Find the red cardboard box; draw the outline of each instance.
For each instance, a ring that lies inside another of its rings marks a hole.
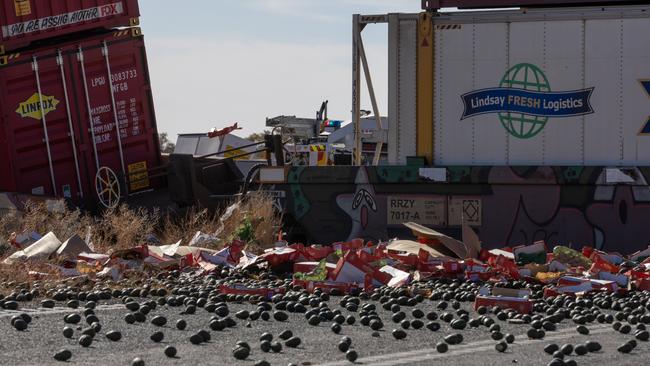
[[[292,283],[295,286],[300,286],[306,289],[308,292],[313,293],[316,288],[320,288],[324,293],[330,293],[334,289],[338,289],[341,293],[345,294],[349,294],[353,290],[361,288],[357,284],[353,283],[342,283],[330,281],[308,281],[298,280],[294,279]]]
[[[475,310],[481,306],[490,307],[498,306],[502,309],[511,309],[522,314],[532,314],[534,302],[528,298],[531,294],[529,290],[519,290],[500,288],[493,288],[491,292],[486,288],[482,288],[475,300],[474,307]]]

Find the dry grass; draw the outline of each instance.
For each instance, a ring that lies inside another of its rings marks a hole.
[[[164,243],[174,243],[180,240],[187,245],[198,230],[204,233],[216,233],[219,228],[219,221],[220,215],[212,212],[206,209],[195,208],[191,208],[183,216],[174,216],[168,213],[162,220],[157,231],[160,238]]]
[[[0,246],[5,249],[0,254],[1,260],[12,250],[5,242],[12,232],[34,231],[42,235],[52,231],[62,242],[76,234],[84,239],[89,227],[91,231],[93,244],[97,252],[108,253],[112,250],[126,249],[145,243],[147,236],[154,233],[164,245],[180,241],[186,246],[197,231],[214,235],[220,239],[216,249],[246,233],[245,238],[250,251],[259,252],[266,248],[272,247],[281,224],[281,217],[274,211],[273,198],[261,192],[249,194],[234,204],[231,209],[216,213],[203,209],[192,209],[179,218],[168,215],[161,217],[158,211],[150,212],[143,209],[132,209],[124,204],[113,210],[105,211],[100,217],[92,217],[78,210],[64,209],[60,212],[51,212],[45,204],[28,203],[24,212],[0,215]]]
[[[82,236],[85,231],[87,226],[93,225],[93,221],[89,216],[84,214],[79,209],[71,210],[62,205],[63,211],[50,211],[45,203],[39,203],[27,202],[22,221],[21,230],[34,231],[43,235],[49,232],[54,232],[60,239],[64,240],[76,234]]]
[[[131,209],[125,205],[121,205],[114,209],[105,211],[92,228],[92,239],[96,251],[104,253],[108,253],[112,250],[119,250],[131,248],[143,244],[146,240],[147,236],[155,232],[159,219],[158,212],[150,213],[144,209]]]
[[[248,194],[243,199],[236,203],[232,212],[227,212],[222,216],[220,229],[218,232],[219,237],[226,241],[230,241],[234,239],[245,239],[243,238],[238,238],[238,233],[246,232],[250,238],[247,242],[247,249],[252,252],[259,254],[264,249],[273,247],[276,240],[276,234],[281,226],[282,218],[275,210],[273,205],[274,201],[272,197],[262,191]]]
[[[0,215],[0,257],[4,256],[11,248],[8,244],[8,239],[12,233],[20,233],[26,231],[33,231],[44,235],[51,231],[64,240],[76,234],[83,236],[87,226],[93,225],[93,220],[79,210],[70,210],[62,204],[63,210],[59,211],[49,211],[45,203],[28,202],[23,212],[13,211]]]

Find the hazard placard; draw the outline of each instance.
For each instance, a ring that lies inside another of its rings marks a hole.
[[[449,198],[448,214],[450,226],[460,226],[465,223],[471,226],[482,226],[482,201],[480,197],[461,197],[457,196]]]

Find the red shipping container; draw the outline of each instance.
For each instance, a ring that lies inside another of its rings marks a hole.
[[[139,191],[153,187],[146,170],[160,166],[160,153],[144,41],[139,28],[131,28],[63,44],[56,48],[45,48],[10,56],[10,62],[0,69],[0,79],[4,87],[0,95],[0,160],[0,191],[62,197],[78,201],[97,202],[96,174],[99,168],[110,167],[124,182],[129,176],[131,183],[127,186],[123,183],[121,193]],[[111,191],[104,193],[105,202]],[[118,122],[120,134],[115,133]]]
[[[139,9],[137,0],[4,0],[0,10],[0,24],[2,31],[2,37],[0,43],[0,55],[21,48],[25,48],[33,43],[64,36],[74,33],[96,29],[109,29],[139,25]]]

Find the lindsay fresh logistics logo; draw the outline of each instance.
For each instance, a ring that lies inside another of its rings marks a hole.
[[[462,95],[464,106],[463,120],[474,116],[491,113],[498,113],[501,124],[512,136],[522,139],[532,138],[541,132],[550,118],[558,118],[578,116],[594,113],[589,101],[594,88],[560,92],[553,92],[545,75],[539,67],[528,63],[522,63],[516,65],[508,70],[502,79],[498,88],[491,88],[478,90]]]
[[[23,118],[30,117],[39,120],[41,120],[43,116],[48,114],[56,109],[59,102],[55,97],[51,96],[42,95],[42,99],[37,92],[28,99],[24,102],[20,103],[18,109],[15,111]],[[42,106],[41,103],[41,98],[42,100]]]

